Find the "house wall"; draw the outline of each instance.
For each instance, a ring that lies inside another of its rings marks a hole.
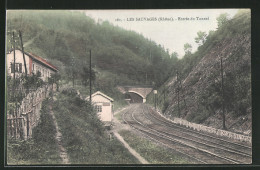
[[[41,74],[41,78],[45,81],[49,80],[48,79],[48,77],[50,77],[53,72],[54,74],[54,71],[50,69],[39,63],[32,60],[32,68],[31,72],[35,74],[36,74],[38,70]]]
[[[95,105],[101,105],[102,107],[102,112],[99,112],[98,115],[99,116],[101,121],[107,122],[108,121],[112,121],[113,118],[112,105],[111,101],[101,95],[94,95],[96,96],[92,97],[92,101],[94,104]],[[108,104],[109,102],[109,106],[106,106],[106,104]]]
[[[14,61],[14,51],[10,52],[12,53],[7,54],[6,61],[6,67],[8,75],[10,75],[10,73],[13,77],[13,73],[11,74],[11,63],[13,63]],[[23,55],[21,51],[19,50],[15,50],[15,59],[15,63],[22,63],[22,73],[25,73],[25,69],[24,64]],[[30,61],[29,55],[28,57],[25,53],[25,58],[27,70],[28,74],[29,72],[29,59]],[[20,76],[21,74],[16,72],[16,76]]]
[[[28,74],[30,74],[31,76],[32,73],[36,74],[38,70],[39,71],[41,72],[41,79],[45,81],[49,80],[48,79],[48,77],[50,77],[52,73],[56,73],[54,71],[37,62],[36,62],[29,57],[29,56],[25,54],[26,65]],[[14,61],[14,51],[10,52],[12,53],[7,54],[6,62],[6,66],[8,75],[12,74],[11,73],[11,63],[15,62]],[[16,63],[22,63],[22,73],[25,73],[25,68],[23,59],[23,55],[21,51],[19,50],[15,50],[15,57]],[[20,76],[22,74],[16,72],[16,76]]]

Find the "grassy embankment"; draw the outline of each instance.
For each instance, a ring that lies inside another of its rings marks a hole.
[[[161,147],[155,144],[149,140],[145,138],[137,136],[131,132],[127,130],[123,130],[119,132],[119,133],[130,146],[134,149],[151,164],[186,164],[190,163],[186,159],[179,155],[180,154],[176,152],[172,152],[163,147]]]
[[[101,121],[97,117],[95,112],[91,111],[90,106],[86,101],[82,100],[72,91],[63,92],[57,96],[57,101],[54,102],[53,110],[55,115],[62,134],[62,139],[63,145],[66,149],[69,157],[72,164],[134,164],[139,162],[122,146],[120,142],[115,139],[110,140],[103,126]]]
[[[33,129],[33,134],[32,138],[25,141],[16,140],[12,139],[8,139],[7,144],[7,161],[8,165],[17,165],[26,164],[30,165],[35,164],[57,164],[61,163],[61,159],[59,155],[58,146],[55,137],[56,132],[54,123],[53,123],[51,115],[49,114],[49,110],[48,106],[50,102],[49,100],[44,100],[42,105],[40,121],[38,125]]]
[[[174,153],[170,151],[163,147],[161,147],[155,144],[149,140],[145,138],[138,136],[132,132],[128,130],[123,130],[119,131],[119,133],[130,146],[135,150],[150,163],[153,164],[188,164],[189,162],[177,153]],[[120,122],[124,121],[122,119],[122,115],[125,111],[121,111],[115,116]]]

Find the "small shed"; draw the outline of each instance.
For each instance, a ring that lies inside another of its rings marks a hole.
[[[103,93],[99,91],[98,91],[91,95],[92,97],[92,102],[99,117],[101,121],[105,123],[105,126],[110,126],[112,122],[113,118],[113,102],[114,100]],[[89,97],[87,97],[86,100],[89,100]]]

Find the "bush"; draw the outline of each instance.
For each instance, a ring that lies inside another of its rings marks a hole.
[[[110,141],[105,131],[103,124],[99,119],[94,111],[88,101],[85,101],[79,98],[74,92],[75,91],[65,90],[58,96],[58,100],[54,102],[54,110],[56,118],[62,134],[62,141],[63,145],[67,150],[70,160],[71,164],[98,164],[133,163],[138,163],[130,154],[120,143],[120,142],[114,139]]]
[[[38,125],[33,129],[33,133],[32,138],[25,141],[10,139],[7,140],[7,161],[8,165],[15,165],[26,164],[30,165],[43,164],[57,164],[61,163],[61,159],[59,155],[58,145],[55,139],[56,132],[54,124],[51,116],[48,111],[50,111],[48,107],[50,103],[50,100],[45,100],[42,105],[40,121]]]

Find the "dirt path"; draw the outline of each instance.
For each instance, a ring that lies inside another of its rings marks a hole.
[[[62,134],[60,132],[55,116],[52,110],[52,106],[50,106],[50,114],[52,117],[55,127],[56,131],[56,135],[55,137],[57,141],[60,153],[61,154],[59,154],[62,159],[62,163],[65,164],[69,164],[69,160],[68,155],[66,150],[62,145],[62,140],[61,142]]]
[[[129,145],[118,132],[119,131],[123,129],[126,130],[132,130],[128,125],[121,123],[115,116],[113,122],[114,126],[112,132],[117,139],[121,142],[126,149],[128,149],[129,152],[140,161],[140,163],[144,164],[148,164],[150,163],[146,160],[138,153],[132,148]],[[115,115],[124,110],[128,108],[125,108],[119,111],[115,112]]]
[[[128,144],[123,138],[123,137],[116,132],[114,132],[114,136],[123,144],[125,148],[127,148],[130,153],[134,156],[143,164],[149,164],[149,162],[145,160],[141,155],[140,157],[140,154],[136,152],[133,148],[131,148]]]

